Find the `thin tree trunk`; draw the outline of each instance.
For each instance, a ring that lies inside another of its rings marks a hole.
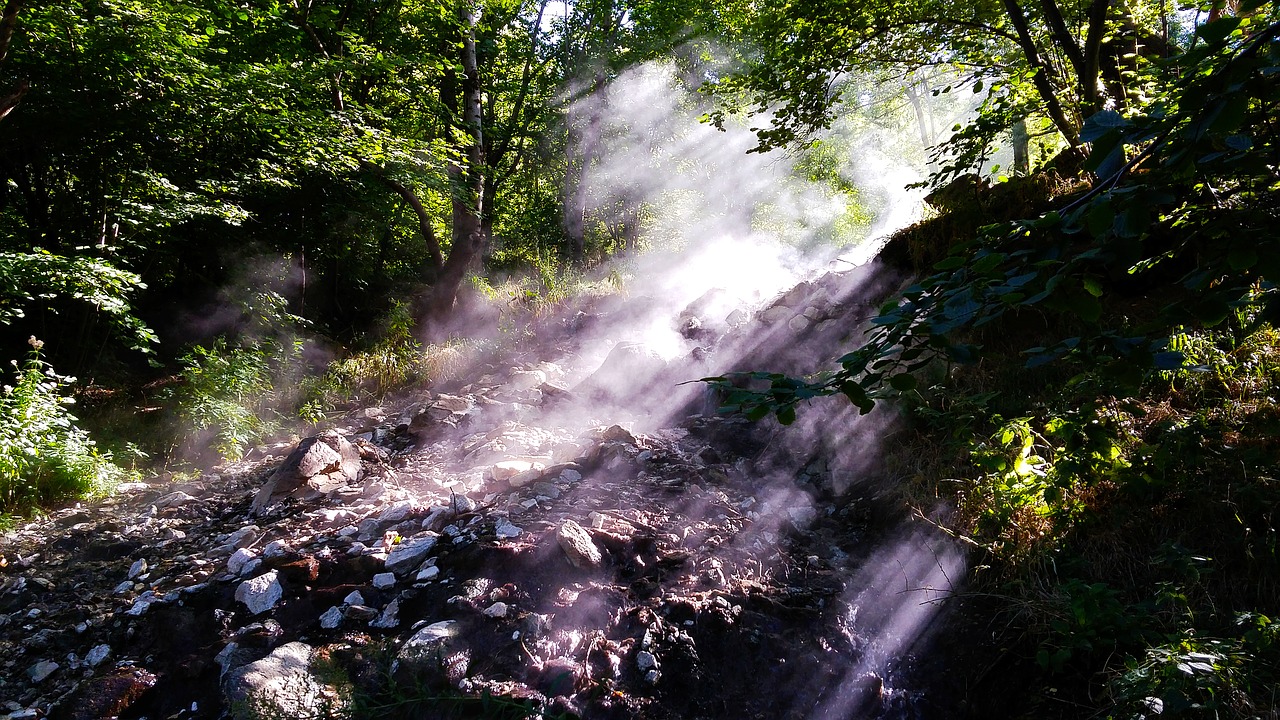
[[[913,83],[909,83],[905,85],[905,91],[908,99],[913,108],[917,122],[918,130],[923,149],[927,151],[932,144],[925,114],[921,99],[916,91]]]
[[[570,243],[570,256],[573,263],[581,265],[586,261],[585,245],[586,217],[588,209],[588,183],[591,165],[599,151],[603,122],[603,90],[607,78],[602,70],[597,70],[586,96],[589,107],[586,114],[585,125],[579,133],[571,133],[569,161],[566,167],[566,186],[565,231]],[[578,141],[572,142],[575,134]]]
[[[1011,132],[1013,149],[1013,169],[1016,174],[1025,176],[1030,174],[1029,143],[1029,136],[1025,118],[1019,118],[1014,124]]]

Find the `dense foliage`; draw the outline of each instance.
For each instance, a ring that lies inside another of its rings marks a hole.
[[[945,528],[970,543],[980,560],[979,583],[1004,599],[998,611],[1012,618],[1003,642],[1042,668],[1029,693],[1019,690],[1023,711],[1050,717],[1064,712],[1049,697],[1081,703],[1111,717],[1265,717],[1275,712],[1275,669],[1279,660],[1274,583],[1280,569],[1275,518],[1280,496],[1274,450],[1280,338],[1276,333],[1274,226],[1278,212],[1276,104],[1280,99],[1280,26],[1270,3],[1252,3],[1227,12],[1211,7],[1190,36],[1141,68],[1142,93],[1091,107],[1084,95],[1057,90],[1082,121],[1063,124],[1041,93],[1037,110],[1052,118],[1063,148],[1087,147],[1083,182],[1071,178],[1078,160],[1068,158],[1041,178],[1009,179],[1007,189],[964,176],[934,196],[948,215],[985,213],[985,196],[1013,197],[1022,189],[1057,194],[1052,211],[1020,220],[988,224],[968,237],[931,239],[949,215],[923,223],[895,240],[922,276],[881,308],[861,342],[831,372],[806,379],[754,372],[764,391],[743,390],[720,378],[733,409],[790,423],[809,398],[841,394],[866,411],[889,398],[906,411],[915,440],[890,459],[909,500],[927,517],[940,497],[952,505]],[[989,97],[976,122],[953,141],[962,164],[939,167],[942,180],[974,161],[973,148],[999,139],[1013,122]],[[808,116],[787,112],[766,142],[789,139],[826,119],[830,100],[818,100]],[[766,77],[758,72],[740,81],[751,87]],[[1024,45],[1023,68],[1036,68]]]
[[[0,508],[24,509],[107,491],[125,472],[114,464],[109,453],[100,452],[86,431],[77,426],[77,419],[67,408],[73,401],[66,393],[66,388],[75,379],[56,374],[41,358],[41,341],[32,336],[30,356],[20,365],[15,362],[14,384],[4,386],[0,399]]]

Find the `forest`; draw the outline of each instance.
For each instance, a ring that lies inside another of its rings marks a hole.
[[[542,421],[546,437],[522,454],[508,441],[475,485],[479,464],[427,471],[463,530],[549,466],[586,478],[622,442],[644,481],[665,450],[736,501],[725,517],[777,515],[763,542],[786,568],[722,588],[726,604],[764,593],[776,611],[792,586],[839,577],[847,600],[875,553],[848,538],[928,535],[964,561],[936,563],[951,590],[910,643],[870,628],[839,657],[856,657],[802,708],[707,700],[677,683],[679,631],[650,648],[614,624],[585,646],[537,657],[538,682],[497,664],[485,671],[538,692],[450,676],[416,695],[403,677],[360,671],[396,654],[392,608],[372,609],[368,645],[348,641],[324,660],[337,694],[303,712],[318,717],[1275,718],[1280,711],[1280,290],[1280,78],[1280,7],[1264,0],[830,0],[6,0],[0,25],[0,357],[7,360],[0,410],[0,645],[12,659],[0,687],[3,718],[141,716],[179,708],[164,670],[112,710],[66,710],[102,670],[75,655],[49,683],[84,669],[80,683],[53,692],[34,655],[75,643],[28,643],[43,601],[33,560],[64,534],[67,568],[83,567],[60,521],[147,491],[150,517],[168,512],[155,498],[213,475],[269,480],[259,496],[198,496],[210,521],[287,525],[303,505],[265,512],[273,468],[326,437],[370,435],[359,456],[401,473]],[[618,557],[586,564],[617,569],[633,612],[650,601],[642,535],[653,532],[657,568],[679,554],[641,501],[584,530],[562,513],[546,521],[578,573],[571,524]],[[428,527],[431,503],[405,483],[411,521],[350,522],[387,572]],[[235,662],[192,671],[221,699],[178,715],[297,718],[300,708],[226,690]],[[576,425],[610,427],[565,468],[548,437]],[[440,612],[417,565],[391,604]],[[569,695],[549,688],[548,669],[565,656],[585,669]],[[779,621],[803,634],[833,619],[826,601]],[[652,676],[590,670],[608,645]],[[514,508],[482,537],[499,549],[519,516]],[[538,598],[505,589],[479,616]],[[457,549],[438,563],[455,580],[474,559]],[[290,647],[315,634],[277,610]],[[707,441],[704,451],[667,443],[672,428]],[[803,498],[806,521],[765,497]],[[122,663],[134,627],[108,641]],[[524,507],[544,512],[570,483]],[[349,628],[359,603],[336,604]],[[150,552],[135,542],[123,567]]]

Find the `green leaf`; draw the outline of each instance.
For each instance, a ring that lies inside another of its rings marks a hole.
[[[973,262],[972,267],[975,272],[982,273],[986,273],[996,268],[1006,259],[1006,255],[1002,253],[991,253],[978,258]]]
[[[892,376],[889,380],[889,383],[892,388],[901,392],[907,392],[913,390],[917,387],[918,382],[915,376],[904,373]]]
[[[950,256],[934,264],[933,269],[941,271],[955,270],[963,266],[967,260],[965,257],[957,256]]]
[[[1228,254],[1228,263],[1233,270],[1240,271],[1246,270],[1257,264],[1259,260],[1259,255],[1257,251],[1254,247],[1248,246],[1237,245],[1232,247]]]
[[[1225,321],[1230,314],[1231,309],[1228,303],[1220,296],[1211,296],[1202,299],[1191,305],[1190,310],[1194,317],[1206,327],[1213,327]]]
[[[1095,323],[1100,319],[1102,308],[1101,304],[1097,297],[1087,293],[1076,293],[1066,297],[1064,304],[1065,310],[1076,315],[1081,319],[1090,323]]]
[[[779,422],[783,425],[791,425],[796,419],[796,411],[794,405],[787,405],[777,409],[776,415]]]
[[[1200,26],[1197,31],[1198,35],[1209,43],[1215,43],[1223,40],[1238,28],[1241,22],[1241,18],[1228,16]]]
[[[1131,127],[1131,123],[1114,110],[1102,110],[1086,119],[1080,133],[1080,139],[1085,142],[1093,143],[1115,130],[1125,129]]]

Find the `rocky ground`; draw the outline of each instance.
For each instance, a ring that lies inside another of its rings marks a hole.
[[[536,341],[473,368],[457,383],[349,414],[337,427],[308,439],[258,449],[249,459],[182,482],[164,475],[124,487],[116,497],[63,510],[4,535],[0,548],[0,710],[10,718],[423,717],[744,718],[948,717],[943,698],[924,681],[934,670],[920,649],[943,598],[964,573],[960,552],[884,508],[869,477],[888,419],[829,404],[790,428],[717,416],[702,387],[677,382],[737,368],[801,370],[848,338],[883,288],[859,270],[828,273],[765,303],[726,305],[709,293],[668,321],[688,341],[688,353],[675,362],[615,338],[622,306],[603,305],[541,323]],[[605,339],[607,354],[588,351],[590,338]]]

